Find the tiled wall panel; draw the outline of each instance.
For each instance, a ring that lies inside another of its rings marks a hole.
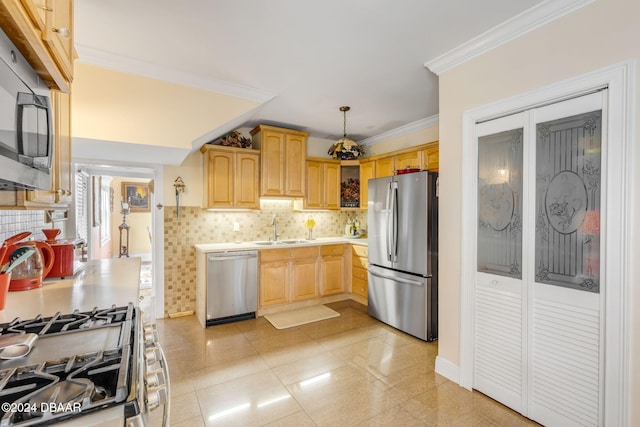
[[[180,207],[180,218],[177,218],[175,207],[165,207],[164,217],[165,221],[165,316],[172,313],[195,311],[195,282],[196,278],[194,245],[202,243],[217,243],[241,241],[268,240],[273,234],[271,223],[273,215],[277,214],[277,228],[281,239],[298,239],[307,237],[307,230],[304,226],[304,222],[311,214],[317,223],[313,233],[314,237],[334,237],[343,235],[346,221],[357,218],[366,230],[367,211],[303,212],[293,211],[291,201],[268,201],[262,200],[260,211],[237,212],[216,211],[212,212],[196,207]],[[233,231],[233,222],[239,223],[239,231]]]

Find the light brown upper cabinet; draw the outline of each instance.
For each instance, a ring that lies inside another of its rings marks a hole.
[[[43,34],[43,39],[63,75],[69,82],[73,82],[74,40],[74,35],[72,31],[73,21],[73,0],[47,0],[47,11],[45,23],[45,30]]]
[[[70,204],[72,201],[72,191],[74,184],[71,166],[72,143],[71,128],[71,95],[58,91],[52,91],[52,102],[54,117],[54,136],[55,140],[53,168],[52,169],[53,178],[52,182],[55,193],[55,202],[62,203]]]
[[[400,154],[394,156],[394,170],[409,169],[421,169],[422,163],[422,152],[419,150],[409,152]]]
[[[306,162],[306,194],[303,200],[303,209],[340,209],[340,161],[335,160],[309,159]],[[295,205],[299,205],[298,200]],[[299,206],[294,207],[299,208]]]
[[[0,0],[0,26],[18,48],[38,74],[52,89],[58,89],[68,94],[73,77],[74,45],[73,12],[73,0]]]
[[[367,209],[368,197],[368,180],[371,179],[376,178],[376,162],[372,160],[362,160],[360,163],[360,209]]]
[[[394,158],[391,156],[387,157],[380,158],[375,160],[375,173],[376,173],[375,177],[377,178],[389,176],[394,176]]]
[[[254,146],[261,150],[261,164],[260,197],[285,197],[302,198],[305,194],[306,175],[305,171],[306,159],[306,144],[308,133],[300,131],[263,125],[259,125],[250,132],[253,139]]]
[[[371,161],[375,160],[375,178],[395,175],[397,170],[409,168],[411,169],[415,168],[434,172],[438,172],[439,156],[439,142],[433,142],[376,156],[366,159],[366,161]]]
[[[439,171],[439,145],[437,142],[435,143],[428,144],[428,147],[422,150],[422,163],[423,161],[422,169],[423,169],[435,172]]]
[[[230,147],[208,144],[201,146],[203,156],[204,192],[203,207],[209,209],[260,209],[258,192],[260,164],[260,151],[251,149]]]

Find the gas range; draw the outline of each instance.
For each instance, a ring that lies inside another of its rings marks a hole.
[[[168,401],[169,383],[168,369],[161,348],[158,344],[155,325],[143,325],[141,311],[130,303],[126,306],[63,314],[26,320],[16,319],[10,323],[0,324],[0,342],[15,342],[22,339],[25,345],[0,350],[0,426],[85,425],[147,426],[159,419],[152,417],[151,410],[163,407],[163,425],[168,425],[169,407]]]

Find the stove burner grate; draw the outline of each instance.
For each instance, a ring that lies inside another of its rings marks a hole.
[[[81,312],[77,310],[70,314],[62,315],[60,312],[53,316],[44,318],[41,316],[24,321],[17,318],[11,322],[0,325],[0,334],[19,333],[34,333],[40,335],[44,335],[71,332],[77,330],[94,328],[122,322],[129,320],[133,317],[133,305],[118,308],[114,304],[111,308],[99,310],[97,308],[89,312]]]

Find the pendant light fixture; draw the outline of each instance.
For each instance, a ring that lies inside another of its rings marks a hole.
[[[338,109],[343,112],[344,119],[343,124],[343,138],[341,138],[336,142],[338,143],[342,143],[342,147],[345,148],[351,148],[355,145],[357,145],[354,141],[348,138],[347,139],[346,128],[346,113],[350,110],[350,106],[343,106]]]
[[[343,137],[337,140],[331,147],[328,153],[334,157],[332,158],[349,159],[353,159],[357,157],[362,153],[361,149],[355,141],[347,137],[346,128],[346,112],[350,110],[350,106],[343,106],[338,109],[343,113],[344,120],[343,121]]]

